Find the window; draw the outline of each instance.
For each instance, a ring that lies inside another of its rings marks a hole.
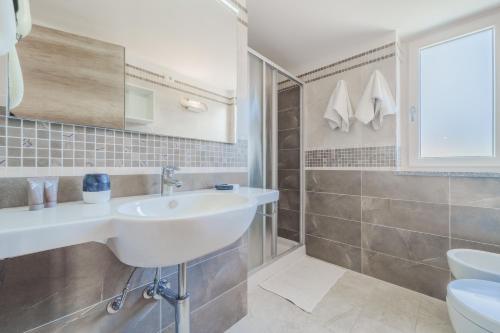
[[[495,27],[486,25],[484,21],[466,26],[456,26],[434,32],[419,40],[410,41],[408,49],[409,53],[409,126],[409,166],[424,167],[430,166],[463,167],[500,167],[500,152],[497,140],[498,117],[496,115],[496,67],[495,46],[496,42]]]
[[[448,157],[494,157],[494,151],[494,45],[493,40],[494,32],[492,28],[474,33],[443,42],[420,49],[420,156],[425,158]]]

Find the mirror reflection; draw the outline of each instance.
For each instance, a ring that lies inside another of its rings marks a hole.
[[[14,117],[111,128],[122,128],[157,134],[224,142],[235,142],[237,48],[236,13],[217,0],[153,0],[145,2],[130,0],[98,1],[39,0],[31,2],[32,27],[30,32],[19,41],[14,52],[9,55],[9,111]]]

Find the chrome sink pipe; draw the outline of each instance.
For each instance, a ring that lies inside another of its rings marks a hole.
[[[168,280],[164,278],[160,278],[160,273],[159,275],[160,268],[157,269],[153,283],[149,284],[143,291],[143,298],[148,299],[158,300],[163,297],[168,303],[174,307],[175,311],[175,333],[190,333],[190,295],[187,286],[187,263],[182,263],[178,265],[177,279],[178,277],[177,291],[172,289]]]
[[[190,296],[187,290],[187,263],[182,263],[178,265],[178,289],[177,293],[169,288],[161,288],[158,293],[175,308],[175,333],[190,333]]]
[[[131,280],[133,276],[137,269],[137,267],[134,267],[129,277],[121,294],[109,302],[107,306],[107,312],[110,314],[114,314],[118,312],[122,309],[125,304],[127,296],[131,289]]]
[[[143,297],[146,299],[151,299],[158,300],[162,297],[175,308],[175,333],[190,333],[190,295],[187,286],[187,263],[182,263],[178,265],[178,272],[177,276],[178,280],[178,288],[177,292],[171,289],[169,283],[164,279],[160,279],[160,268],[157,268],[155,275],[154,282],[146,287],[143,292]],[[110,301],[107,307],[107,312],[110,314],[114,314],[120,311],[124,305],[128,294],[131,288],[131,279],[138,268],[134,268],[128,279],[122,294]]]
[[[162,167],[161,176],[161,196],[168,196],[173,194],[173,188],[179,188],[183,185],[182,181],[178,180],[174,178],[175,174],[175,172],[179,170],[177,167],[169,166],[165,166],[167,167]]]
[[[169,288],[161,288],[157,291],[162,297],[175,307],[175,317],[176,333],[190,333],[190,309],[189,294],[187,291],[187,263],[178,264],[178,292],[176,293]],[[173,194],[173,187],[178,188],[182,187],[183,183],[175,178],[175,171],[179,171],[177,167],[165,166],[167,167],[162,167],[161,178],[161,196],[168,196]]]

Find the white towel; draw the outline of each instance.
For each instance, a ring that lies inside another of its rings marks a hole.
[[[307,312],[312,313],[315,307],[342,276],[347,270],[345,269],[318,259],[307,256],[305,256],[291,266],[277,273],[258,285],[263,288],[280,296],[292,302],[302,309]]]
[[[378,130],[382,127],[383,119],[386,115],[395,114],[396,112],[396,105],[389,86],[385,78],[379,70],[375,70],[371,76],[359,103],[356,110],[356,118],[365,124],[371,123],[374,129]]]
[[[14,46],[16,42],[16,19],[12,0],[0,0],[0,56],[6,54],[10,52]]]
[[[324,117],[328,122],[329,126],[334,130],[338,128],[344,132],[349,132],[350,120],[353,116],[353,112],[348,93],[347,88],[347,83],[343,80],[339,80],[330,98]]]
[[[21,102],[23,98],[24,94],[24,84],[22,72],[20,63],[17,52],[14,46],[12,50],[9,54],[9,108],[12,109],[16,108]]]
[[[18,0],[18,11],[16,15],[17,17],[17,35],[23,38],[27,36],[31,32],[32,26],[32,22],[30,10],[30,0]]]

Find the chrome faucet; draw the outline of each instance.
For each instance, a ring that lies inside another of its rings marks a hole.
[[[179,188],[183,185],[182,181],[180,181],[174,178],[175,172],[179,170],[177,167],[167,166],[166,167],[162,167],[161,176],[161,196],[165,196],[172,195],[173,191],[173,188]]]

